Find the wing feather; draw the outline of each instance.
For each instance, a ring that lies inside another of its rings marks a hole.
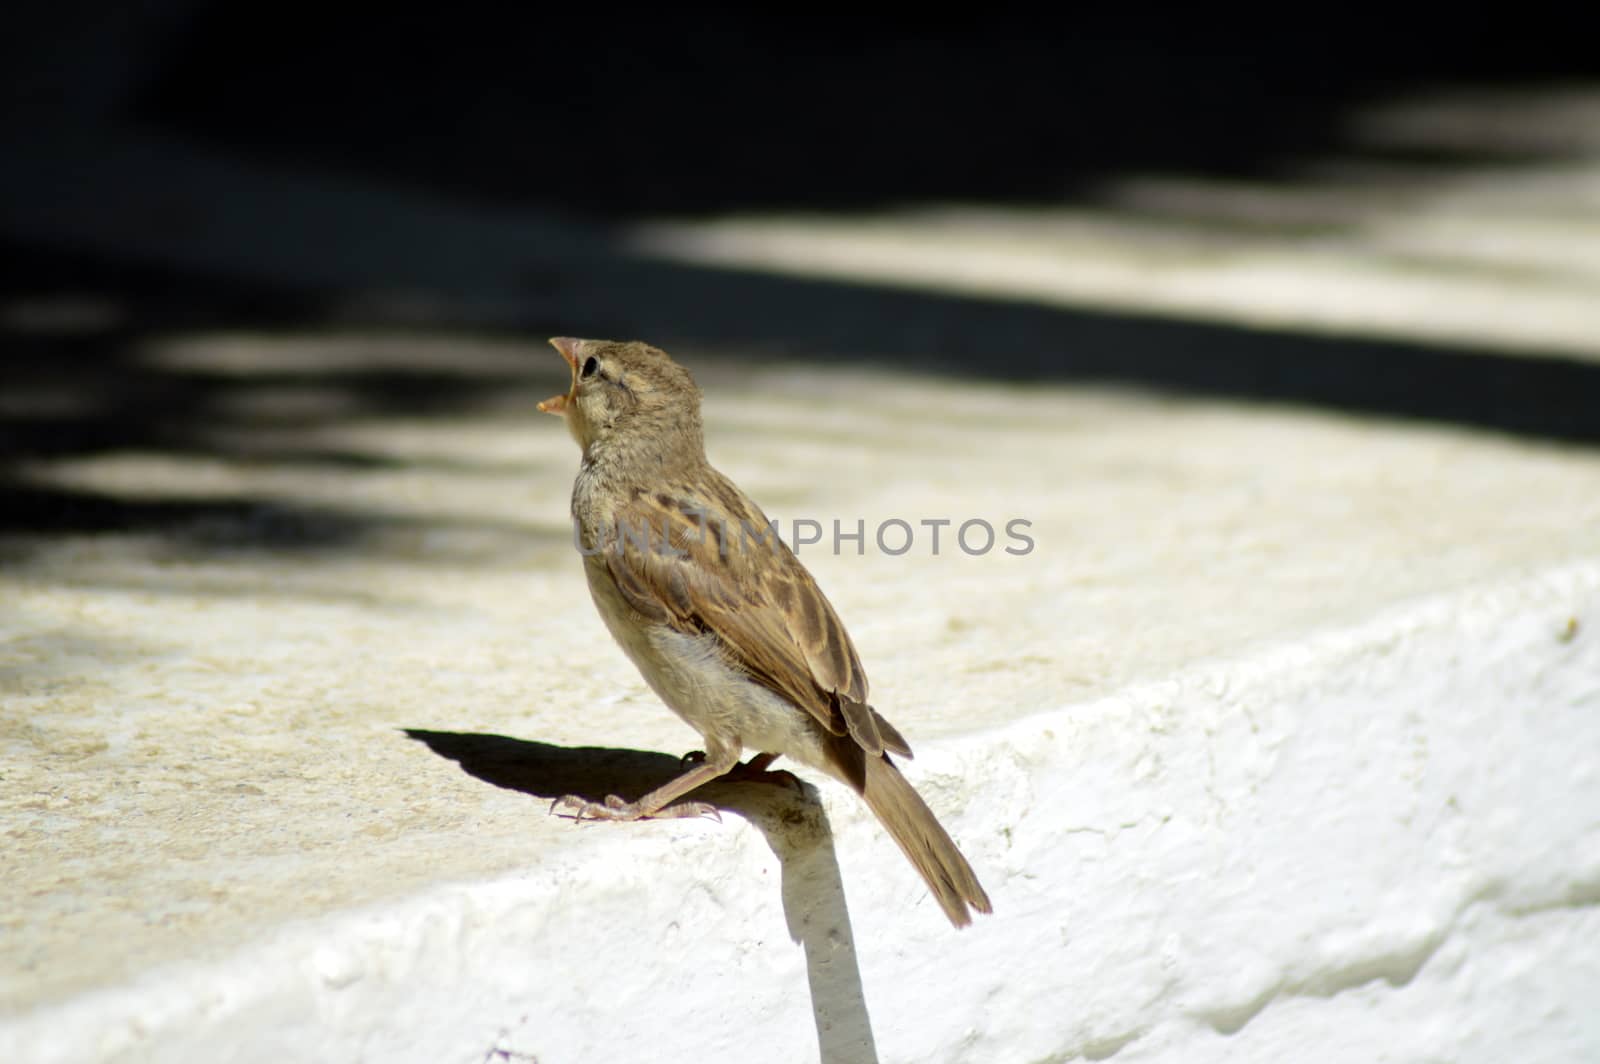
[[[869,753],[880,754],[886,749],[909,756],[909,748],[899,733],[867,705],[868,683],[857,653],[835,611],[802,564],[775,535],[760,539],[744,532],[769,528],[766,516],[727,479],[711,470],[701,494],[682,484],[656,493],[639,493],[616,516],[619,526],[633,531],[608,539],[605,562],[625,600],[641,615],[689,633],[713,632],[733,663],[757,681],[809,711],[831,734],[848,735]]]

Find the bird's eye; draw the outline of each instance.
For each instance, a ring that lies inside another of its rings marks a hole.
[[[599,367],[599,363],[596,357],[591,355],[586,359],[581,368],[580,373],[580,379],[585,380],[589,379],[595,375]]]

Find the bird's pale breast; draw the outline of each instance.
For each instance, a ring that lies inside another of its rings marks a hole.
[[[628,616],[629,609],[600,556],[585,558],[586,577],[598,611],[613,635],[650,686],[665,703],[704,737],[708,749],[723,747],[781,754],[824,771],[833,771],[823,755],[820,728],[810,715],[728,665],[713,634],[684,634],[662,624],[644,624]]]

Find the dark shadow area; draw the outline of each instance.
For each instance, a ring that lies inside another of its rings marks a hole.
[[[855,209],[929,201],[1050,202],[1083,192],[1104,176],[1138,170],[1270,175],[1279,161],[1328,144],[1351,106],[1417,85],[1559,77],[1596,68],[1588,41],[1549,24],[1460,9],[1417,28],[1338,18],[1233,26],[1211,14],[1075,7],[1068,17],[1025,18],[1006,10],[921,12],[915,20],[857,15],[844,22],[730,9],[697,19],[671,7],[614,11],[465,3],[448,11],[320,11],[316,19],[285,18],[281,6],[255,2],[200,9],[166,38],[163,62],[132,103],[137,120],[267,158],[298,160],[477,200],[546,205],[606,218],[767,208]]]
[[[256,1],[219,8],[182,0],[32,8],[13,19],[0,43],[0,134],[13,165],[48,156],[61,168],[0,167],[0,190],[15,201],[0,238],[0,537],[133,532],[203,547],[216,527],[266,548],[349,550],[373,532],[364,515],[268,498],[126,498],[38,475],[48,462],[129,452],[356,471],[387,468],[382,456],[284,440],[353,418],[460,416],[524,387],[535,400],[560,378],[553,361],[495,370],[390,362],[242,376],[148,360],[152,340],[206,331],[325,336],[374,324],[408,337],[476,330],[536,338],[558,333],[646,338],[698,357],[859,361],[984,380],[1110,385],[1446,424],[1587,446],[1600,443],[1600,367],[1547,351],[1469,352],[1427,342],[1373,341],[773,275],[653,260],[625,242],[625,225],[643,216],[703,216],[742,210],[856,211],[958,201],[989,206],[1099,204],[1107,181],[1137,173],[1245,176],[1269,190],[1294,190],[1301,159],[1346,148],[1347,118],[1358,107],[1443,83],[1511,93],[1592,79],[1600,67],[1587,35],[1463,10],[1419,35],[1339,19],[1242,31],[1197,14],[1151,27],[1143,12],[1075,11],[1070,26],[1037,25],[1003,12],[834,23],[737,12],[699,21],[671,8],[616,15],[467,2],[442,13],[319,11],[314,18]],[[1468,129],[1451,142],[1365,144],[1361,159],[1426,172],[1562,158],[1561,137],[1475,140]],[[1294,224],[1146,205],[1145,218],[1295,235]],[[488,287],[501,309],[489,320],[461,307]],[[262,402],[297,390],[320,398],[311,410]]]
[[[127,499],[92,492],[12,483],[6,486],[4,528],[8,532],[38,534],[144,530],[166,531],[176,541],[198,549],[244,546],[276,551],[344,547],[356,543],[375,530],[372,518],[327,507],[276,504],[263,499],[182,501],[169,499],[150,501]]]
[[[743,818],[760,830],[782,867],[782,901],[790,935],[805,951],[813,1014],[823,1064],[872,1064],[878,1059],[862,988],[850,920],[830,827],[814,787],[806,784],[804,797],[786,788],[750,783],[712,783],[693,792],[696,797]],[[680,759],[665,754],[616,748],[566,747],[489,734],[406,729],[405,734],[489,784],[551,802],[570,793],[597,802],[614,793],[632,801],[681,772]],[[593,824],[587,830],[603,830],[606,824]]]

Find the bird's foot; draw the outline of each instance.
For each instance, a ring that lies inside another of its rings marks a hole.
[[[633,821],[643,819],[683,818],[708,816],[721,822],[720,812],[710,803],[695,801],[683,801],[665,806],[653,812],[646,812],[638,802],[627,802],[615,795],[608,796],[603,803],[591,801],[575,795],[567,795],[553,801],[550,814],[579,821],[590,820]]]

